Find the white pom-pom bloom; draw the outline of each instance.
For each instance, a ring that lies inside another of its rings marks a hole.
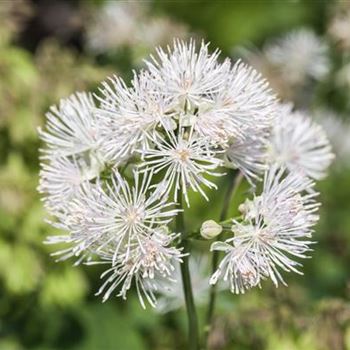
[[[56,226],[71,233],[65,236],[66,242],[72,245],[71,250],[76,255],[80,252],[90,248],[97,254],[108,247],[113,247],[113,262],[116,263],[120,254],[124,254],[126,261],[131,251],[131,246],[135,244],[142,244],[142,238],[152,235],[154,231],[168,224],[177,213],[178,209],[171,209],[174,203],[168,202],[166,197],[160,197],[157,190],[150,192],[149,185],[153,175],[149,173],[144,174],[142,179],[138,173],[134,173],[134,186],[132,187],[118,172],[111,179],[111,183],[103,183],[99,181],[95,184],[85,183],[70,205],[67,205],[67,212],[57,213],[59,222]],[[51,237],[49,243],[55,243],[56,237]],[[62,242],[63,237],[57,236],[57,241]]]
[[[318,80],[323,78],[328,73],[329,69],[328,46],[310,30],[305,29],[301,29],[290,32],[275,43],[273,43],[267,46],[265,50],[265,54],[268,60],[278,69],[284,80],[293,85],[304,83],[306,79],[311,78]]]
[[[53,105],[46,115],[47,121],[45,130],[39,129],[39,133],[42,140],[48,146],[43,151],[45,158],[54,157],[70,156],[74,155],[81,154],[87,151],[96,151],[100,139],[98,123],[94,114],[95,104],[91,94],[87,93],[77,93],[68,98],[61,100],[59,107]]]
[[[173,100],[173,104],[184,107],[186,103],[188,108],[198,107],[203,103],[203,99],[210,101],[210,96],[219,92],[226,81],[230,70],[230,63],[227,58],[222,64],[218,62],[218,57],[221,51],[217,50],[212,54],[209,54],[208,45],[203,43],[197,53],[195,42],[191,41],[187,44],[181,41],[175,41],[172,51],[169,46],[167,51],[163,51],[160,47],[157,50],[158,59],[151,56],[152,61],[146,61],[147,67],[153,76],[159,90],[162,91]]]
[[[159,48],[158,52],[159,62],[152,56],[152,62],[146,62],[159,90],[163,92],[172,99],[175,108],[183,112],[184,116],[191,121],[199,135],[205,137],[222,146],[227,145],[231,138],[243,138],[245,129],[249,126],[253,126],[257,129],[269,125],[274,115],[275,98],[271,92],[266,81],[255,70],[239,61],[232,68],[229,59],[220,64],[218,60],[219,50],[209,55],[208,46],[202,43],[198,54],[192,41],[188,46],[184,42],[176,41],[172,52],[169,47],[167,53]]]
[[[239,169],[252,185],[254,184],[254,180],[260,179],[260,175],[267,169],[268,152],[270,133],[268,130],[262,130],[257,132],[254,128],[252,127],[243,140],[238,139],[234,140],[226,151],[225,156],[225,166]]]
[[[246,144],[248,140],[255,139],[262,143],[266,142],[265,131],[271,127],[277,106],[274,94],[270,90],[266,81],[253,69],[238,61],[232,68],[229,59],[220,64],[218,60],[219,51],[209,54],[208,45],[202,44],[197,52],[194,42],[186,43],[175,40],[174,47],[166,52],[158,48],[158,56],[147,63],[148,70],[134,76],[130,89],[117,77],[103,84],[101,91],[101,104],[97,113],[102,131],[102,149],[111,161],[117,164],[133,157],[151,155],[157,154],[161,157],[173,147],[173,139],[169,134],[182,134],[182,128],[190,131],[192,140],[209,150],[204,158],[218,165],[223,157],[221,151],[238,144]],[[253,166],[252,157],[239,161],[240,155],[244,156],[241,151],[230,165],[241,169],[244,174],[253,178],[255,173],[262,170],[260,164]],[[174,187],[185,191],[188,184],[180,183],[186,176],[176,177]],[[209,184],[202,181],[206,178],[202,177],[191,187],[200,191],[200,186]],[[253,153],[256,160],[256,150],[258,146]]]
[[[261,280],[269,277],[277,287],[279,282],[286,284],[278,269],[300,273],[297,267],[301,264],[292,259],[293,257],[304,258],[310,249],[312,229],[318,219],[316,212],[319,205],[315,200],[316,192],[304,194],[312,189],[313,185],[311,180],[296,173],[289,173],[284,177],[284,170],[273,166],[265,175],[263,191],[260,196],[254,197],[252,201],[248,201],[240,208],[244,214],[241,222],[234,220],[232,228],[235,236],[223,242],[214,242],[211,249],[223,251],[227,253],[220,263],[218,268],[211,278],[210,283],[215,285],[220,277],[229,281],[232,293],[244,293],[247,289],[260,285]]]
[[[328,139],[322,127],[316,123],[310,118],[303,113],[294,111],[293,113],[291,106],[287,105],[281,105],[280,110],[273,129],[271,140],[271,155],[270,153],[271,161],[287,167],[289,171],[298,171],[303,173],[312,178],[319,180],[326,176],[326,172],[334,157],[331,151],[331,147]]]
[[[162,228],[154,230],[152,235],[141,237],[139,242],[135,242],[130,245],[129,252],[120,255],[115,262],[113,250],[105,252],[101,254],[102,262],[95,263],[103,263],[112,264],[112,267],[106,270],[100,277],[106,279],[97,294],[103,294],[103,301],[107,300],[114,291],[119,288],[117,295],[125,299],[127,293],[131,287],[134,280],[139,299],[143,308],[145,308],[144,297],[152,306],[156,306],[156,300],[154,292],[157,288],[156,283],[160,278],[174,283],[178,281],[173,279],[173,273],[175,269],[175,264],[180,263],[183,255],[180,249],[170,246],[179,234],[169,234]],[[94,264],[95,262],[89,263]]]
[[[75,259],[74,265],[76,266],[82,263],[82,262],[91,260],[91,256],[95,254],[94,249],[94,244],[99,241],[100,235],[96,235],[90,234],[89,227],[89,220],[87,220],[88,215],[90,214],[88,208],[83,207],[77,202],[74,200],[69,202],[70,204],[65,203],[65,206],[60,208],[54,212],[56,219],[55,221],[49,221],[53,227],[62,230],[66,233],[47,237],[44,243],[49,244],[59,244],[65,247],[52,253],[51,255],[56,257],[56,261],[63,261],[71,258]]]
[[[137,150],[149,148],[147,134],[151,132],[155,132],[156,128],[160,123],[167,128],[172,128],[175,122],[171,121],[174,114],[171,108],[169,99],[160,91],[155,90],[154,83],[147,72],[142,72],[138,75],[134,74],[132,85],[129,89],[120,78],[114,77],[103,83],[101,90],[102,95],[100,108],[98,113],[103,142],[102,147],[108,158],[116,163],[131,155]]]
[[[101,152],[100,145],[101,138],[100,129],[95,114],[95,104],[91,94],[82,92],[74,94],[67,98],[61,100],[59,106],[52,106],[46,115],[47,121],[45,128],[39,130],[40,137],[44,143],[45,147],[41,149],[41,162],[40,181],[38,190],[45,195],[45,203],[51,214],[55,215],[58,210],[63,209],[74,198],[80,187],[84,182],[92,180],[99,176],[106,166],[105,159]]]
[[[155,148],[142,151],[142,156],[144,160],[142,166],[153,171],[155,174],[164,169],[165,171],[161,185],[167,195],[173,188],[174,192],[174,200],[177,201],[178,197],[178,190],[181,189],[187,204],[189,206],[188,190],[187,189],[188,185],[193,190],[202,194],[207,201],[208,198],[200,186],[203,185],[209,188],[216,188],[216,185],[207,179],[204,175],[218,176],[222,174],[213,171],[222,164],[221,160],[215,157],[216,153],[210,149],[208,142],[205,138],[201,138],[197,135],[193,133],[193,127],[187,132],[181,126],[177,136],[172,130],[167,131],[167,140],[162,139],[156,134],[151,137],[151,141],[155,144]]]
[[[238,139],[241,143],[249,134],[250,128],[253,128],[257,134],[260,130],[270,126],[275,114],[276,105],[274,97],[270,90],[266,81],[255,70],[239,61],[232,68],[227,76],[226,80],[222,83],[221,90],[216,94],[212,94],[210,99],[206,103],[202,103],[196,112],[196,118],[193,118],[194,129],[203,137],[209,138],[212,142],[226,148],[233,142]]]
[[[38,191],[44,195],[44,201],[46,206],[50,213],[54,214],[59,210],[65,207],[78,193],[82,184],[97,177],[102,169],[103,165],[99,163],[95,163],[99,160],[94,157],[87,159],[72,157],[72,159],[65,157],[60,158],[55,158],[49,163],[42,163],[41,166],[40,177]]]

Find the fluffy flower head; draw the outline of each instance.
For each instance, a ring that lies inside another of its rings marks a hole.
[[[318,219],[316,212],[319,205],[315,200],[316,192],[304,193],[310,191],[313,185],[312,181],[299,174],[295,173],[284,176],[285,171],[274,166],[265,175],[263,191],[260,196],[256,196],[251,200],[240,206],[243,213],[242,221],[233,221],[232,230],[235,236],[223,242],[217,242],[212,245],[212,250],[220,250],[226,253],[217,270],[211,278],[210,283],[215,284],[221,276],[230,282],[232,293],[243,293],[248,289],[260,285],[261,280],[270,278],[277,287],[280,281],[285,284],[284,280],[279,270],[290,271],[301,273],[297,268],[300,264],[293,259],[294,257],[305,258],[307,253],[310,249],[312,229]]]
[[[141,177],[138,173],[134,173],[134,183],[132,187],[119,173],[115,173],[106,185],[99,181],[95,184],[86,183],[81,188],[78,194],[66,211],[58,214],[59,222],[57,226],[71,233],[66,236],[66,240],[72,247],[71,251],[75,253],[91,247],[92,251],[97,254],[108,249],[113,252],[113,262],[116,263],[121,253],[127,261],[133,245],[142,245],[141,239],[153,235],[156,230],[168,224],[177,213],[178,209],[172,209],[173,203],[167,201],[167,197],[160,197],[157,190],[150,193],[149,186],[153,174],[147,173]],[[62,236],[52,237],[50,243],[55,243],[55,238],[62,242]]]
[[[181,263],[182,254],[180,249],[170,246],[179,235],[173,234],[169,234],[161,228],[156,230],[152,235],[140,239],[140,244],[132,244],[130,252],[127,256],[122,254],[118,258],[115,262],[113,250],[102,254],[102,263],[112,264],[112,266],[101,275],[101,279],[107,277],[97,294],[103,294],[103,301],[107,300],[110,296],[112,292],[118,288],[117,296],[121,296],[124,300],[134,281],[139,299],[143,308],[145,308],[144,298],[154,307],[156,304],[155,292],[157,290],[156,281],[161,278],[172,283],[178,282],[172,278],[176,264]]]
[[[303,113],[292,111],[291,105],[281,105],[279,114],[276,119],[271,138],[271,147],[270,152],[271,161],[287,167],[289,171],[299,171],[312,178],[318,180],[324,178],[329,167],[334,157],[328,138],[323,128]]]

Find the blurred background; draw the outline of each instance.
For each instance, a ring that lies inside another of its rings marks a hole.
[[[54,248],[42,244],[46,236],[55,232],[44,220],[46,216],[37,193],[40,143],[35,129],[42,124],[48,107],[77,90],[96,90],[100,81],[115,73],[129,80],[131,70],[142,67],[142,59],[154,50],[154,46],[170,44],[174,37],[210,40],[212,50],[219,46],[224,56],[241,57],[256,67],[267,77],[283,99],[293,101],[297,107],[307,110],[324,125],[333,144],[337,159],[332,166],[329,177],[318,184],[322,205],[320,222],[316,230],[313,257],[304,263],[304,276],[286,276],[289,286],[276,289],[269,283],[242,296],[236,296],[224,291],[220,295],[214,329],[210,337],[211,349],[324,350],[350,350],[350,123],[350,2],[305,0],[281,1],[246,0],[226,1],[172,1],[36,0],[0,0],[0,350],[44,349],[125,350],[160,349],[185,349],[186,326],[180,288],[170,304],[167,300],[159,310],[142,310],[133,294],[127,302],[114,298],[103,304],[94,294],[99,289],[99,267],[72,266],[71,262],[55,263],[50,254]],[[192,263],[196,271],[195,286],[200,316],[204,317],[208,289],[205,282],[206,260]],[[208,218],[217,219],[217,204],[222,199],[216,196],[209,206],[199,206],[190,225],[194,226]],[[324,67],[321,74],[314,73],[312,68],[321,54]],[[274,47],[283,47],[280,61],[272,60],[270,54]],[[244,196],[247,188],[243,186],[237,196],[237,204]],[[310,43],[301,38],[310,35],[314,38]],[[310,68],[304,64],[311,60]]]

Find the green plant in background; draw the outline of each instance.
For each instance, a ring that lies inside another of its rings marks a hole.
[[[186,321],[181,313],[173,311],[184,306],[181,288],[169,294],[169,288],[165,285],[162,311],[167,314],[157,315],[151,310],[144,312],[132,296],[126,304],[115,300],[102,305],[91,296],[100,283],[98,276],[102,271],[99,266],[87,268],[73,267],[68,263],[55,264],[47,257],[52,248],[41,245],[45,236],[59,233],[42,222],[43,210],[36,193],[39,143],[36,131],[48,106],[76,90],[94,89],[100,80],[115,72],[129,79],[129,71],[133,64],[140,65],[140,59],[160,42],[151,42],[139,50],[135,44],[120,49],[107,48],[98,54],[89,49],[85,39],[82,53],[57,42],[57,37],[40,41],[39,46],[32,54],[18,44],[17,35],[26,17],[37,13],[37,7],[28,7],[28,2],[2,1],[0,7],[0,16],[6,13],[6,21],[1,21],[0,142],[1,271],[0,284],[0,349],[147,349],[185,348]],[[346,3],[327,8],[326,4],[303,1],[299,3],[281,5],[278,1],[268,6],[262,2],[253,8],[249,3],[205,4],[201,1],[196,4],[155,2],[142,10],[144,23],[157,22],[154,18],[163,17],[165,23],[171,15],[170,23],[182,23],[192,32],[199,32],[229,54],[233,46],[245,44],[247,40],[257,43],[263,50],[284,36],[281,32],[301,26],[316,29],[317,33],[326,33],[321,40],[330,46],[330,72],[316,83],[312,78],[299,92],[303,98],[294,98],[294,103],[322,124],[328,133],[337,157],[331,168],[330,178],[318,184],[322,203],[313,259],[307,260],[304,267],[305,277],[288,277],[289,288],[275,291],[266,284],[263,292],[256,290],[234,298],[221,287],[209,343],[211,349],[334,349],[348,349],[350,341],[348,302],[349,292],[348,275],[349,255],[349,189],[347,134],[348,95],[347,72],[348,51],[346,29]],[[222,198],[218,192],[211,191],[209,195],[211,206],[206,205],[199,195],[192,196],[186,224],[190,232],[194,232],[206,220],[215,219],[218,223]],[[199,277],[192,280],[195,296],[199,295],[197,308],[200,321],[205,319],[208,294],[207,276],[210,270],[210,262],[197,258],[189,264],[193,275]],[[235,208],[247,197],[248,184],[242,183],[232,202],[229,216],[236,216],[240,214]],[[86,5],[84,1],[75,7],[83,14],[82,21],[86,33],[91,22],[85,17]],[[197,241],[197,254],[208,250],[208,242]],[[17,3],[14,19],[7,13],[10,3]],[[91,18],[97,18],[100,9],[90,3]],[[223,177],[212,180],[221,188],[228,185]],[[245,13],[255,20],[247,21]]]

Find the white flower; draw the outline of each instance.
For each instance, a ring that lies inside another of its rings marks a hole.
[[[252,185],[253,181],[259,179],[261,174],[267,169],[269,139],[270,133],[264,130],[258,131],[251,127],[246,133],[246,137],[242,140],[238,139],[234,140],[226,151],[225,155],[226,161],[225,165],[228,167],[238,168]]]
[[[313,231],[312,228],[318,220],[317,210],[319,205],[315,200],[316,193],[312,191],[313,181],[297,173],[290,173],[284,176],[285,171],[274,166],[265,175],[263,191],[260,196],[255,197],[241,208],[243,215],[241,223],[234,219],[232,229],[234,237],[222,242],[213,243],[211,249],[223,251],[227,253],[220,263],[218,268],[211,278],[210,283],[215,285],[220,277],[230,281],[232,293],[244,293],[246,289],[260,285],[261,280],[269,277],[277,287],[280,282],[285,283],[279,270],[290,271],[301,273],[298,269],[299,263],[295,261],[293,257],[305,258],[311,243],[310,238]]]
[[[219,94],[218,98],[222,104],[223,111],[229,114],[243,130],[254,127],[258,130],[264,129],[270,127],[275,115],[276,109],[276,97],[269,87],[268,82],[256,70],[238,60],[231,70],[225,88]]]
[[[222,65],[218,60],[219,51],[209,54],[208,45],[202,44],[197,54],[193,40],[188,44],[176,40],[172,51],[169,47],[166,54],[162,49],[158,49],[159,63],[152,57],[153,63],[148,62],[148,70],[135,75],[130,88],[120,79],[115,77],[104,83],[101,89],[101,105],[98,111],[98,115],[103,141],[101,146],[106,157],[118,164],[127,158],[138,153],[147,152],[152,148],[148,135],[155,135],[157,139],[166,138],[168,133],[182,126],[191,128],[198,137],[205,139],[209,149],[220,148],[226,149],[231,145],[235,146],[239,144],[241,149],[253,139],[261,141],[261,135],[271,128],[277,107],[276,100],[267,83],[255,70],[239,61],[232,68],[228,59]],[[235,154],[234,162],[240,164],[247,176],[252,170],[243,168],[250,160],[245,159],[239,162],[240,153]]]
[[[211,251],[222,251],[226,254],[221,261],[218,268],[210,279],[210,284],[215,285],[221,276],[226,283],[227,280],[230,284],[230,288],[231,292],[236,294],[243,293],[248,289],[260,285],[261,275],[260,269],[264,267],[262,260],[253,250],[249,250],[246,245],[239,245],[236,247],[231,244],[219,241],[213,243],[211,247]]]
[[[271,161],[287,167],[289,171],[299,170],[310,177],[318,180],[323,178],[334,157],[331,151],[331,147],[325,132],[321,126],[312,121],[312,119],[300,112],[293,112],[290,105],[281,105],[279,114],[276,120],[271,140]]]
[[[40,177],[38,191],[44,195],[44,200],[47,208],[51,214],[56,214],[57,210],[64,208],[78,193],[82,184],[97,177],[102,169],[103,165],[97,162],[97,158],[92,157],[89,159],[61,157],[63,158],[55,158],[49,163],[41,163]]]
[[[239,61],[238,61],[227,74],[225,82],[222,82],[222,89],[216,94],[212,94],[207,102],[199,105],[194,124],[195,129],[202,137],[207,137],[215,143],[226,148],[233,140],[242,142],[249,134],[253,130],[258,134],[260,130],[271,126],[273,120],[275,115],[276,103],[275,97],[269,88],[267,82],[255,70]]]
[[[104,272],[101,276],[101,278],[107,277],[106,282],[102,285],[97,294],[103,294],[103,301],[107,300],[115,289],[120,287],[117,295],[125,299],[128,291],[131,287],[133,281],[135,282],[137,293],[142,307],[145,309],[144,296],[152,306],[156,306],[156,299],[154,293],[156,289],[156,281],[161,278],[165,280],[170,280],[174,283],[177,282],[171,278],[175,269],[175,264],[181,263],[182,254],[180,249],[171,246],[179,234],[169,234],[162,229],[156,229],[151,236],[140,237],[140,242],[132,244],[129,253],[118,256],[117,261],[114,261],[114,250],[101,253],[102,263],[112,264],[112,267]]]
[[[142,239],[151,235],[161,227],[168,224],[177,213],[178,209],[171,209],[172,203],[167,201],[166,197],[160,197],[158,191],[149,192],[149,185],[152,178],[151,172],[144,174],[142,180],[138,173],[134,173],[134,183],[133,188],[119,173],[115,172],[110,182],[104,183],[99,180],[96,184],[84,183],[79,192],[71,203],[66,205],[66,211],[57,214],[59,222],[56,226],[71,233],[66,238],[67,243],[75,242],[70,250],[76,254],[89,248],[95,253],[108,249],[113,250],[113,263],[117,262],[121,254],[127,260],[134,244],[142,245]],[[55,237],[50,239],[49,243],[55,243]],[[63,239],[58,235],[58,240]]]
[[[152,143],[154,143],[154,147],[143,151],[142,154],[143,161],[141,166],[151,170],[156,174],[163,170],[165,171],[161,184],[161,186],[167,194],[174,189],[174,200],[177,201],[178,197],[178,190],[181,189],[187,204],[189,207],[188,188],[189,186],[193,191],[198,192],[208,201],[208,198],[203,190],[201,186],[203,185],[209,188],[218,188],[215,184],[206,178],[207,175],[218,176],[223,174],[214,172],[222,163],[221,159],[216,158],[216,153],[210,147],[207,140],[195,134],[192,127],[188,132],[182,126],[177,134],[172,130],[167,131],[167,139],[156,134],[151,136]]]
[[[169,98],[164,95],[161,91],[157,91],[151,78],[147,72],[142,72],[138,75],[134,74],[132,85],[129,89],[120,78],[116,77],[109,79],[109,82],[104,82],[103,86],[100,90],[103,96],[100,98],[101,105],[97,113],[99,118],[103,142],[102,147],[108,159],[118,162],[131,155],[137,150],[147,148],[148,144],[147,134],[151,132],[155,132],[155,128],[162,123],[162,125],[172,129],[174,122],[172,119],[174,113],[171,109]]]
[[[89,223],[86,218],[90,214],[88,208],[81,207],[73,201],[69,205],[67,201],[65,205],[54,213],[57,220],[48,222],[54,227],[65,232],[66,233],[52,236],[48,236],[44,242],[45,244],[65,246],[64,247],[52,253],[51,256],[55,256],[57,262],[66,260],[73,257],[76,258],[74,265],[78,265],[84,261],[89,261],[94,253],[93,249],[94,245],[100,237],[95,235],[90,234],[89,227]]]
[[[306,29],[299,29],[289,33],[274,43],[267,45],[264,53],[269,61],[278,69],[284,80],[289,82],[291,85],[304,83],[306,79],[311,78],[318,80],[323,78],[328,73],[329,69],[328,46],[310,30]]]
[[[38,190],[45,195],[45,203],[50,213],[56,215],[59,210],[64,209],[79,191],[81,185],[85,182],[93,179],[99,176],[101,172],[105,167],[105,158],[102,154],[99,146],[101,139],[99,126],[94,113],[95,104],[91,94],[82,92],[74,94],[66,99],[62,99],[58,107],[52,106],[46,115],[47,121],[44,130],[39,129],[40,136],[45,146],[42,150],[41,161],[40,181]]]
[[[55,158],[65,156],[71,156],[81,154],[88,151],[97,151],[99,140],[99,127],[94,113],[95,105],[91,94],[82,92],[72,95],[66,99],[62,99],[58,107],[52,106],[46,116],[47,120],[45,130],[39,129],[39,133],[41,138],[47,147],[42,150],[44,158]]]
[[[173,49],[168,48],[168,52],[158,49],[159,62],[152,56],[153,62],[146,62],[154,80],[155,87],[166,95],[172,102],[173,108],[180,113],[180,119],[185,120],[202,136],[219,146],[226,147],[233,138],[244,139],[246,130],[250,127],[257,129],[264,128],[271,126],[276,106],[275,96],[268,87],[268,83],[253,69],[239,61],[232,66],[229,60],[219,63],[218,59],[219,51],[209,54],[208,45],[202,44],[197,54],[193,40],[188,44],[181,41],[175,41]]]
[[[174,104],[183,107],[186,105],[189,109],[200,106],[203,101],[210,100],[211,95],[218,92],[224,87],[230,67],[230,62],[227,58],[221,65],[218,61],[219,52],[217,49],[213,54],[209,54],[208,45],[202,42],[198,53],[196,50],[196,45],[192,39],[188,44],[179,40],[175,40],[172,51],[169,46],[167,52],[160,48],[157,49],[158,60],[151,55],[151,61],[146,61],[147,66],[153,77],[158,89],[173,100]]]

